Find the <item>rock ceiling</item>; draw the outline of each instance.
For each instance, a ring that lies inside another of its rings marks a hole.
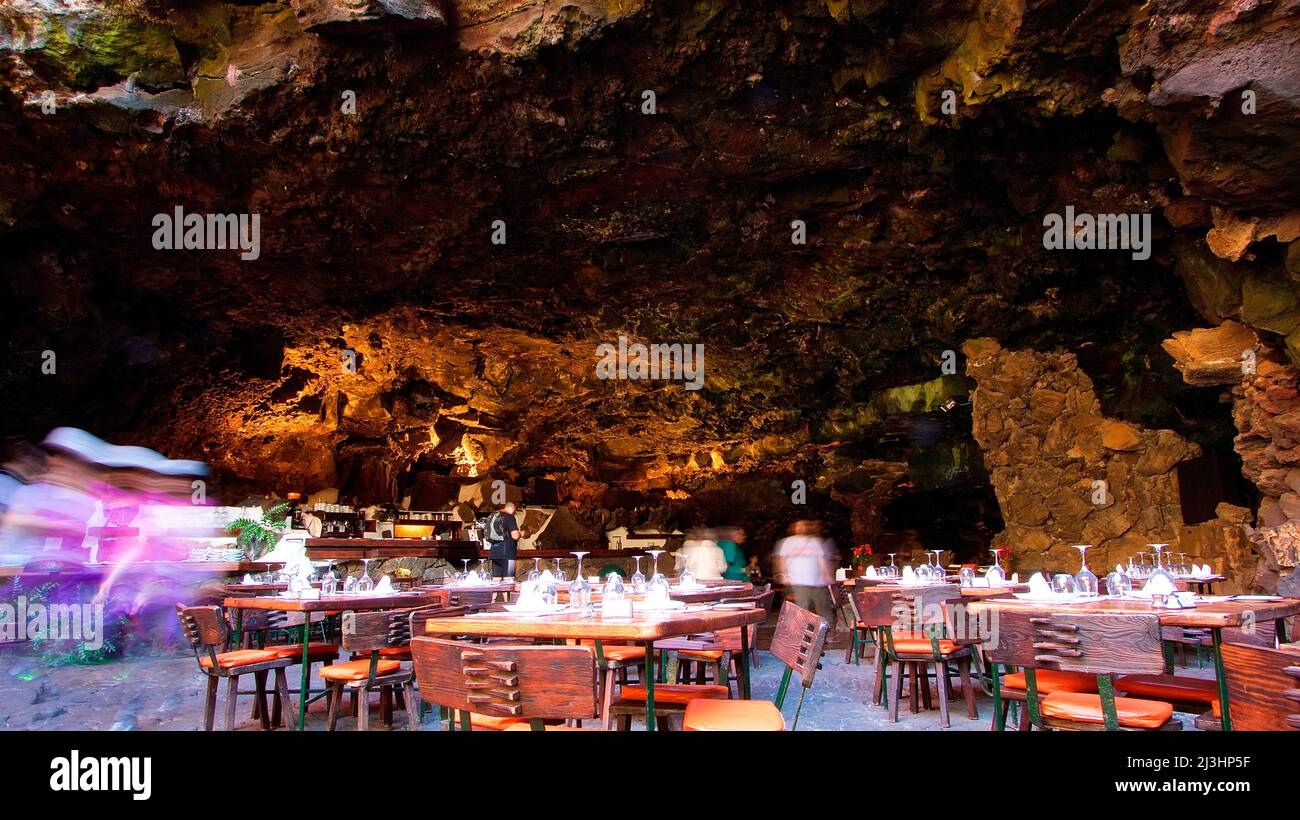
[[[637,0],[384,2],[18,1],[0,7],[0,229],[6,301],[5,434],[36,437],[58,422],[211,462],[223,474],[266,490],[339,486],[385,490],[412,468],[552,476],[568,485],[693,490],[720,473],[772,470],[856,494],[910,459],[930,417],[940,439],[970,443],[969,409],[952,434],[937,404],[969,389],[960,374],[938,382],[944,352],[986,336],[1012,348],[1065,348],[1112,370],[1154,379],[1176,403],[1182,383],[1158,343],[1176,331],[1236,318],[1288,355],[1298,347],[1300,32],[1297,0],[1105,0],[1085,6],[1062,0],[834,0],[755,4]],[[697,393],[671,382],[604,382],[594,378],[595,348],[623,334],[638,341],[706,345],[707,384]],[[1068,205],[1090,213],[1154,213],[1155,251],[1147,262],[1121,252],[1044,250],[1041,218]],[[259,213],[261,256],[243,261],[235,251],[153,250],[151,219],[180,205],[189,213]],[[45,350],[58,355],[55,377],[39,371]],[[791,243],[793,220],[806,224],[806,244]],[[1198,419],[1166,409],[1192,435]]]

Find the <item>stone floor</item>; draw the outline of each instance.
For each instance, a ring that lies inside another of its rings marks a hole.
[[[0,656],[0,730],[196,730],[202,725],[203,682],[191,655],[127,659],[99,666],[45,666],[36,658],[8,652]],[[798,730],[941,730],[937,711],[910,714],[904,701],[898,724],[889,723],[885,709],[869,705],[873,676],[870,663],[845,665],[843,645],[828,651],[814,686],[804,699]],[[980,720],[968,720],[960,695],[954,700],[950,731],[983,731],[989,728],[992,700],[981,692],[977,698]],[[752,693],[755,698],[773,698],[779,684],[781,668],[776,660],[764,650],[760,668],[754,672]],[[309,729],[324,729],[325,706],[320,700],[309,708]],[[249,719],[250,698],[240,705],[238,720],[240,729],[257,730],[257,723]],[[793,688],[785,707],[787,722],[792,721],[798,690]],[[1194,657],[1189,668],[1178,673],[1211,677],[1212,668],[1197,669]],[[296,699],[296,668],[291,668],[290,685]],[[1192,729],[1191,716],[1181,716],[1185,729]],[[339,727],[352,730],[353,722],[345,717]],[[376,716],[371,725],[382,729]],[[399,714],[396,727],[404,726]]]

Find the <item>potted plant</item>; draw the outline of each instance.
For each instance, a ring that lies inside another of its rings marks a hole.
[[[284,501],[275,504],[263,511],[259,519],[239,518],[232,521],[226,526],[226,533],[237,534],[236,544],[247,551],[249,560],[255,560],[262,556],[275,542],[279,535],[279,527],[283,524],[290,507],[290,502]]]
[[[856,569],[861,569],[872,562],[873,558],[873,551],[871,545],[863,544],[854,548],[851,554],[851,564]]]

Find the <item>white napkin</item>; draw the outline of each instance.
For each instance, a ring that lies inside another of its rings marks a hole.
[[[873,565],[869,565],[862,577],[873,579],[877,577],[876,569]]]
[[[244,584],[253,584],[254,581],[251,575],[246,573],[243,577],[242,582]]]
[[[391,594],[393,591],[392,581],[389,575],[385,574],[381,578],[379,582],[374,587],[373,592],[376,594]]]
[[[1028,582],[1029,592],[1034,595],[1048,595],[1052,592],[1050,584],[1041,572],[1035,572],[1030,578]]]
[[[1204,564],[1199,567],[1198,574],[1204,577],[1212,576],[1215,574],[1213,568],[1208,564]]]
[[[911,566],[905,566],[901,576],[901,583],[905,585],[913,585],[917,584],[918,580],[915,572]]]
[[[1115,572],[1122,574],[1127,574],[1125,567],[1121,564],[1117,564],[1115,567]]]
[[[539,576],[539,586],[544,587],[555,581],[554,574],[548,569],[542,571]]]
[[[542,596],[541,585],[533,582],[526,582],[521,585],[519,596],[515,603],[516,610],[521,611],[534,611],[543,609],[543,600]]]
[[[1155,575],[1143,586],[1142,593],[1145,595],[1169,595],[1176,592],[1176,585],[1166,577],[1161,575]]]
[[[835,580],[841,582],[847,580],[850,570],[843,568],[837,568],[836,571]]]
[[[1013,584],[1020,584],[1019,577],[1019,573],[1013,573],[1009,582]]]

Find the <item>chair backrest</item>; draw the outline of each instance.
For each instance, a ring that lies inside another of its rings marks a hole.
[[[1300,653],[1241,644],[1223,643],[1221,649],[1229,698],[1230,716],[1234,730],[1300,730]]]
[[[410,641],[414,668],[421,698],[434,705],[493,716],[533,719],[586,719],[595,717],[599,712],[595,654],[590,646],[503,646],[472,644],[418,635]]]
[[[848,589],[843,582],[834,582],[828,585],[828,589],[832,605],[837,610],[841,610],[848,605],[849,599]]]
[[[803,687],[810,687],[824,650],[829,624],[827,620],[786,600],[782,606],[769,651],[798,676]]]
[[[1160,674],[1165,669],[1158,615],[1152,614],[1067,613],[1004,608],[998,612],[997,627],[986,646],[987,656],[991,662],[1033,668],[1080,672],[1097,675],[1120,674]]]
[[[421,635],[425,634],[425,622],[431,618],[445,618],[458,617],[472,613],[475,608],[470,606],[452,606],[436,604],[432,604],[401,611],[406,614],[406,634],[408,643],[411,636]]]
[[[855,586],[852,595],[858,619],[863,625],[870,627],[892,626],[897,618],[894,608],[896,589],[880,586]]]
[[[177,602],[176,609],[183,633],[196,651],[211,648],[217,651],[224,649],[230,630],[219,606],[200,606],[190,607]]]
[[[898,603],[907,607],[905,616],[908,627],[918,630],[932,631],[948,628],[947,607],[951,604],[962,600],[961,588],[947,586],[902,591],[896,599],[896,614]]]

